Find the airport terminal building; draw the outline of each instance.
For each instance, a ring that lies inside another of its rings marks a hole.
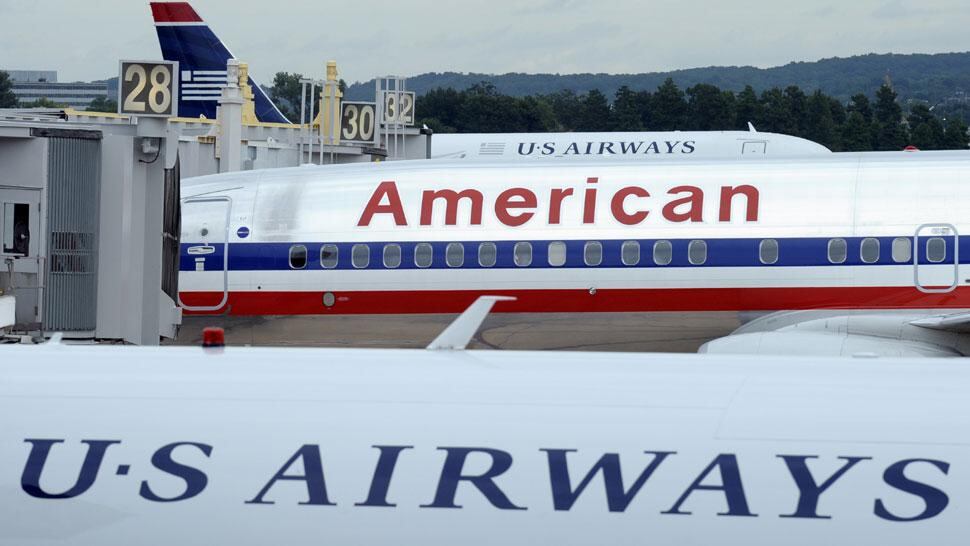
[[[107,82],[83,83],[85,82],[58,83],[56,71],[36,70],[4,70],[9,74],[12,84],[12,90],[19,102],[24,103],[33,102],[43,98],[56,103],[83,110],[93,101],[100,97],[106,97],[108,93]]]

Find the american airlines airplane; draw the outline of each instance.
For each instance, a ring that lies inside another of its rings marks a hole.
[[[965,542],[965,510],[970,503],[970,366],[962,360],[913,359],[897,360],[436,350],[75,347],[50,345],[0,347],[0,513],[0,544],[118,545],[145,544],[570,545],[803,544],[955,545]]]
[[[970,153],[848,153],[796,158],[670,161],[409,162],[268,170],[202,177],[184,182],[180,290],[186,314],[217,315],[237,342],[261,344],[283,335],[287,343],[334,343],[358,331],[379,331],[390,346],[426,343],[443,321],[485,293],[515,296],[519,301],[499,304],[479,343],[504,348],[574,348],[696,351],[703,343],[707,352],[800,352],[809,354],[962,355],[970,353],[963,310],[970,308],[966,234],[970,228]]]

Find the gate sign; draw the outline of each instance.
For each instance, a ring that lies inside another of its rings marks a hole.
[[[373,143],[376,129],[376,103],[370,102],[341,102],[342,107],[340,137],[342,141],[352,143]]]
[[[119,101],[118,114],[142,117],[176,117],[178,113],[178,103],[177,96],[179,71],[177,62],[159,61],[121,61],[119,80]]]
[[[415,121],[415,102],[416,96],[414,92],[407,92],[385,91],[384,94],[383,124],[394,124],[413,125]]]

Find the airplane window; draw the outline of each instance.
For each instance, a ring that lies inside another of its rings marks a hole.
[[[370,249],[368,245],[362,244],[357,244],[352,247],[352,255],[351,257],[353,266],[358,269],[363,269],[368,267],[370,260]]]
[[[627,266],[635,266],[639,264],[640,260],[640,244],[636,241],[627,241],[622,244],[621,253],[622,263]]]
[[[402,250],[399,244],[388,244],[384,246],[383,253],[383,263],[386,268],[394,269],[400,266],[402,261]]]
[[[461,267],[464,262],[464,247],[462,243],[449,243],[446,248],[446,262],[448,266],[454,268]]]
[[[337,267],[339,254],[337,245],[330,244],[326,244],[321,247],[320,258],[321,266],[326,269],[332,269]]]
[[[566,264],[567,250],[565,242],[551,242],[548,247],[548,261],[550,266],[560,267]]]
[[[776,264],[779,258],[779,245],[777,240],[771,239],[761,241],[759,249],[760,259],[763,264],[770,265]]]
[[[947,251],[945,239],[936,237],[938,238],[932,238],[927,241],[927,259],[932,263],[942,263],[946,258]]]
[[[584,249],[584,260],[587,266],[597,266],[601,265],[603,258],[603,248],[601,242],[586,242]]]
[[[427,268],[432,265],[433,257],[433,248],[431,244],[427,243],[419,243],[415,248],[415,265],[420,268]]]
[[[479,265],[482,267],[492,267],[496,264],[497,258],[497,246],[493,243],[481,243],[479,246]]]
[[[307,264],[307,248],[302,245],[295,245],[290,247],[289,254],[289,264],[292,269],[300,270],[305,268]]]
[[[831,239],[828,244],[828,258],[831,263],[836,264],[841,264],[845,262],[847,258],[847,242],[843,239]]]
[[[875,263],[879,261],[880,253],[880,248],[878,239],[872,238],[867,238],[862,241],[860,253],[863,262],[869,264]]]
[[[655,264],[663,266],[669,265],[672,261],[672,244],[668,241],[658,241],[654,244],[653,255]]]
[[[892,251],[892,257],[894,262],[899,263],[909,263],[912,259],[912,241],[908,238],[897,238],[893,240]]]
[[[703,265],[707,260],[707,243],[702,240],[695,240],[690,242],[688,249],[688,256],[689,260],[692,265]]]
[[[530,243],[526,242],[520,242],[515,244],[514,249],[514,262],[517,267],[527,267],[531,265],[532,261],[532,247]]]

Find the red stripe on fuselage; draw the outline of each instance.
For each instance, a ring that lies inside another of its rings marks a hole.
[[[735,288],[713,289],[650,289],[578,290],[398,291],[335,292],[336,302],[331,308],[323,304],[324,292],[231,292],[226,307],[217,313],[196,313],[186,310],[186,314],[225,314],[249,316],[272,315],[409,314],[460,313],[479,297],[485,295],[515,296],[517,301],[496,303],[495,313],[669,312],[734,311],[768,311],[826,309],[970,309],[970,287],[962,287],[947,294],[926,294],[912,287],[840,287],[836,288]],[[222,292],[183,292],[180,296],[184,305],[199,307],[217,305],[222,299]]]
[[[153,2],[150,3],[155,23],[179,23],[202,22],[202,20],[189,3],[182,2]]]

